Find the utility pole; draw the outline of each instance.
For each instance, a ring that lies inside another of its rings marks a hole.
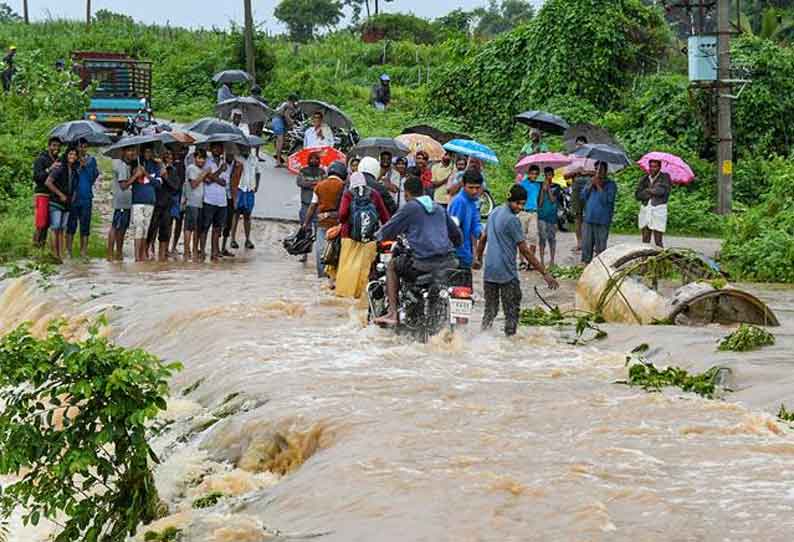
[[[86,24],[87,28],[91,26],[91,0],[86,0]]]
[[[23,16],[24,22],[25,24],[29,24],[28,0],[23,0]]]
[[[253,26],[252,4],[250,0],[244,0],[244,16],[245,30],[244,34],[246,61],[246,70],[256,81],[255,64],[254,31]]]
[[[719,214],[729,214],[732,210],[733,145],[732,128],[731,64],[730,47],[732,29],[730,20],[731,8],[731,0],[719,0],[717,5],[718,29],[718,80],[716,84],[718,99],[718,205],[717,210]]]

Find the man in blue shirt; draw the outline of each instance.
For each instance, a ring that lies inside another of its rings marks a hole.
[[[556,289],[559,285],[529,250],[520,222],[516,216],[526,204],[527,198],[526,190],[517,184],[511,187],[508,202],[499,207],[490,215],[485,232],[479,243],[473,268],[479,269],[482,265],[486,244],[488,249],[485,255],[484,284],[485,308],[482,326],[484,331],[491,327],[498,313],[500,301],[505,314],[505,334],[510,337],[517,332],[522,294],[516,261],[517,250],[542,276],[550,288]]]
[[[96,159],[88,154],[88,142],[84,139],[80,139],[78,143],[79,160],[78,173],[78,181],[68,220],[66,238],[67,254],[72,256],[74,235],[77,231],[78,223],[80,228],[80,257],[87,257],[88,238],[90,234],[91,225],[93,194],[93,188],[100,175]]]
[[[608,167],[605,162],[596,162],[596,174],[588,184],[582,189],[581,198],[584,203],[584,220],[582,238],[582,262],[588,265],[595,256],[606,250],[610,226],[612,221],[617,191],[617,185],[607,177]]]
[[[471,270],[474,259],[474,250],[477,240],[481,237],[482,231],[481,220],[479,208],[479,197],[483,182],[482,176],[477,170],[469,169],[464,173],[462,181],[464,189],[454,197],[449,205],[448,213],[457,224],[462,232],[463,240],[462,245],[455,250],[459,261],[459,271],[455,281],[456,285],[472,288],[472,274]]]
[[[542,186],[542,180],[539,179],[540,173],[540,167],[534,164],[530,166],[527,174],[519,183],[525,190],[527,194],[526,202],[518,217],[521,224],[525,239],[529,247],[530,252],[534,257],[539,240],[538,233],[538,220],[537,207],[539,196]]]

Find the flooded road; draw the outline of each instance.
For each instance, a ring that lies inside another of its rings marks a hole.
[[[214,265],[117,265],[100,262],[69,266],[45,293],[31,280],[2,284],[0,326],[66,314],[76,324],[106,310],[112,338],[123,345],[142,347],[166,359],[183,361],[185,369],[175,377],[167,417],[176,422],[155,444],[164,461],[156,473],[158,487],[172,514],[155,526],[177,525],[189,541],[317,540],[333,542],[476,541],[789,541],[794,528],[794,432],[771,415],[784,400],[794,407],[794,361],[791,357],[794,296],[789,290],[756,290],[784,322],[776,346],[751,355],[715,354],[716,340],[728,330],[606,326],[611,338],[597,346],[569,347],[552,328],[525,328],[512,340],[472,327],[459,336],[441,338],[420,346],[378,329],[363,328],[361,310],[321,289],[311,273],[275,247],[283,231],[272,225],[255,257]],[[718,363],[734,368],[737,390],[725,401],[710,401],[678,393],[651,394],[612,383],[626,377],[624,353],[643,341],[652,345],[654,360],[701,370]],[[272,448],[281,442],[299,467],[275,473]],[[230,495],[211,507],[195,510],[191,502],[215,490]],[[11,540],[43,540],[45,526],[35,534],[16,525]]]

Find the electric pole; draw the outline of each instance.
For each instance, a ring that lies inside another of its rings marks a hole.
[[[730,18],[731,8],[731,0],[719,0],[717,5],[718,29],[718,80],[716,85],[718,97],[718,205],[717,210],[719,214],[729,214],[732,208],[733,145],[732,129],[731,62],[730,50],[731,34],[732,30]]]
[[[90,28],[91,22],[91,0],[86,0],[86,26]]]
[[[251,0],[244,0],[244,17],[245,29],[244,33],[246,64],[246,70],[256,81],[255,64],[254,31],[253,26],[253,20]]]
[[[28,0],[23,0],[23,16],[24,22],[25,24],[29,24]]]

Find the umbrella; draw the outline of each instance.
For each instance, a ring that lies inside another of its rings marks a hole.
[[[221,134],[232,134],[246,138],[245,134],[240,128],[229,122],[215,118],[210,117],[206,117],[197,121],[187,128],[188,131],[197,133],[202,135],[209,136]]]
[[[494,152],[488,147],[478,142],[473,140],[453,139],[443,146],[444,149],[451,152],[479,159],[483,161],[494,163],[499,163],[498,158]]]
[[[297,103],[298,109],[307,117],[311,117],[315,112],[319,111],[323,113],[324,117],[324,122],[333,128],[351,130],[353,126],[352,120],[342,111],[337,107],[324,102],[312,100],[304,100]]]
[[[429,125],[422,124],[418,125],[412,126],[403,130],[402,134],[405,135],[411,134],[428,136],[442,145],[454,139],[473,139],[469,135],[453,132],[446,132]]]
[[[372,137],[361,140],[352,150],[351,154],[360,158],[367,156],[373,157],[379,159],[381,153],[386,152],[391,153],[393,157],[405,157],[411,152],[407,146],[393,138],[377,137]]]
[[[649,162],[652,160],[657,160],[661,162],[662,166],[662,172],[668,174],[673,184],[682,185],[689,184],[695,180],[695,175],[692,169],[684,160],[677,156],[668,153],[656,152],[651,152],[642,157],[637,163],[647,174],[649,171]]]
[[[50,137],[57,137],[65,144],[75,143],[80,139],[86,139],[89,145],[107,145],[112,143],[111,139],[105,132],[105,127],[93,121],[85,120],[79,120],[63,123],[58,125],[49,133]]]
[[[421,150],[427,153],[431,161],[439,161],[443,158],[445,151],[441,143],[429,136],[416,133],[411,133],[398,136],[394,139],[409,148],[409,156],[415,157],[416,152]]]
[[[143,135],[127,137],[121,139],[105,151],[103,155],[113,158],[121,158],[121,150],[131,147],[137,147],[143,145],[154,145],[157,153],[159,153],[162,149],[162,142],[160,138],[162,136],[153,134],[151,135]]]
[[[542,172],[546,167],[550,167],[555,170],[571,164],[572,158],[559,153],[541,153],[533,155],[526,156],[516,164],[515,171],[520,174],[526,174],[531,165],[537,165]]]
[[[617,147],[621,147],[610,133],[605,129],[595,125],[587,123],[582,123],[569,127],[564,134],[565,145],[568,152],[574,152],[577,148],[576,139],[580,137],[586,138],[588,144],[605,144]]]
[[[244,70],[226,70],[215,74],[212,79],[214,83],[226,83],[249,82],[253,81],[253,77]]]
[[[610,145],[600,144],[587,144],[576,150],[572,155],[578,157],[595,161],[600,161],[605,162],[610,165],[610,171],[618,171],[630,165],[631,161],[622,149]]]
[[[299,174],[300,170],[308,165],[309,156],[315,153],[320,154],[322,167],[327,168],[334,162],[339,161],[347,163],[345,154],[335,148],[326,146],[327,147],[315,147],[305,148],[292,155],[288,159],[288,168],[291,173]]]
[[[220,118],[226,120],[230,120],[234,110],[239,110],[242,114],[242,118],[241,122],[248,124],[267,121],[277,114],[276,112],[258,100],[252,97],[238,97],[218,103],[215,109]]]
[[[188,146],[203,142],[207,138],[201,134],[176,131],[166,131],[159,134],[158,135],[159,140],[165,145],[178,144],[186,145]]]
[[[515,121],[551,134],[563,134],[569,128],[569,124],[561,117],[542,111],[527,111],[514,117]]]

